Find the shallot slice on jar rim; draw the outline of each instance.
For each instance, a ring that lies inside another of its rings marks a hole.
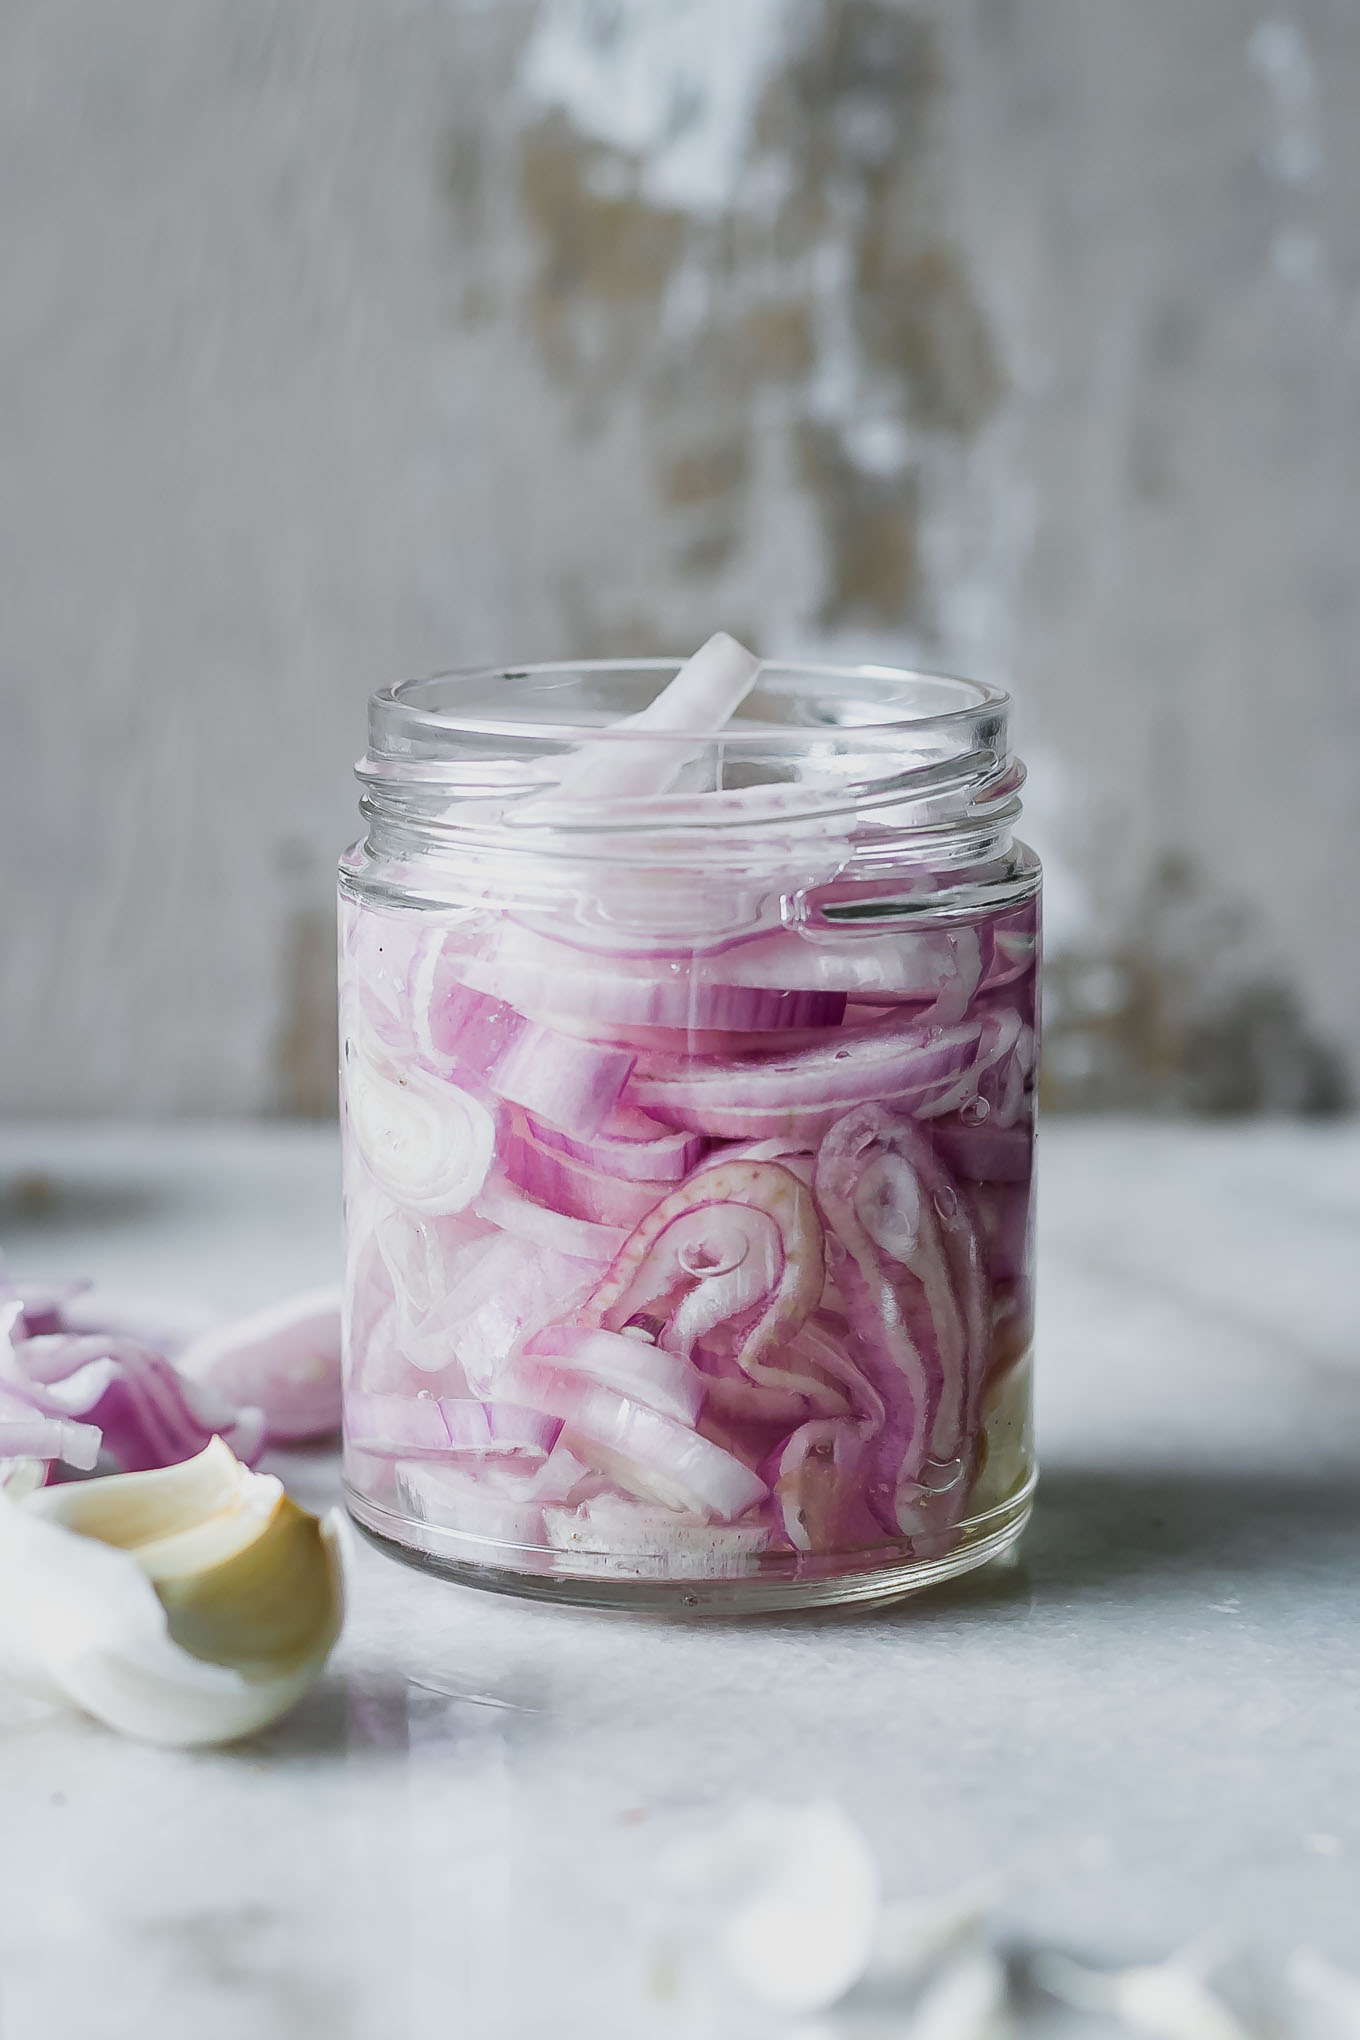
[[[558,768],[556,789],[518,811],[536,821],[561,802],[613,801],[664,792],[690,755],[667,739],[720,731],[744,701],[760,674],[761,661],[724,631],[709,637],[649,706],[613,726],[620,731],[654,731],[664,740],[655,744],[588,739]]]

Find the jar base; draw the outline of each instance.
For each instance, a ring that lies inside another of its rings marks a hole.
[[[813,1577],[791,1571],[782,1578],[766,1568],[723,1578],[657,1578],[641,1572],[625,1577],[615,1568],[608,1577],[581,1570],[579,1557],[553,1551],[519,1552],[520,1566],[497,1563],[491,1553],[507,1549],[489,1544],[487,1560],[455,1555],[449,1544],[467,1547],[480,1541],[406,1518],[380,1506],[345,1482],[344,1499],[350,1516],[365,1538],[385,1553],[413,1567],[465,1587],[570,1607],[655,1614],[727,1616],[852,1605],[864,1607],[892,1602],[959,1577],[993,1561],[1015,1546],[1030,1517],[1036,1479],[1032,1475],[1025,1487],[1002,1504],[960,1526],[957,1543],[939,1556],[885,1562],[881,1555]]]

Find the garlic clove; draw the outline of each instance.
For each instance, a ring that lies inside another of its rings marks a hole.
[[[252,1476],[220,1437],[215,1437],[199,1454],[172,1466],[104,1477],[47,1488],[30,1504],[36,1513],[80,1534],[128,1551],[189,1530],[242,1506],[256,1479],[270,1496],[278,1484],[266,1476]]]
[[[186,1537],[137,1553],[166,1610],[172,1639],[201,1661],[230,1666],[257,1680],[291,1676],[323,1662],[338,1634],[338,1606],[331,1590],[332,1556],[317,1520],[281,1493],[259,1532],[213,1564],[202,1563],[201,1539]]]
[[[0,1668],[37,1697],[71,1701],[111,1726],[143,1739],[184,1746],[232,1740],[264,1726],[288,1710],[317,1676],[339,1632],[343,1610],[343,1577],[335,1528],[296,1507],[276,1479],[245,1469],[218,1439],[193,1460],[164,1469],[42,1490],[17,1503],[0,1498]]]

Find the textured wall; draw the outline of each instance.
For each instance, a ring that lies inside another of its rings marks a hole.
[[[1360,14],[1349,0],[1310,0],[1285,17],[1226,0],[545,0],[175,0],[11,0],[0,16],[1,193],[7,273],[0,327],[7,586],[0,627],[6,717],[2,1104],[13,1111],[315,1110],[329,1097],[329,867],[351,826],[364,694],[379,679],[471,659],[689,647],[720,623],[771,651],[934,660],[1013,683],[1033,772],[1032,835],[1052,864],[1051,1092],[1068,1103],[1326,1106],[1352,1084],[1360,963],[1351,875],[1360,841],[1357,520],[1360,486]]]

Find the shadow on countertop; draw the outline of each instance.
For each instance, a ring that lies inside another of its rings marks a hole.
[[[1332,1465],[1313,1474],[1252,1466],[1189,1466],[1156,1468],[1060,1466],[1043,1471],[1033,1514],[1015,1559],[992,1565],[886,1611],[899,1620],[933,1619],[1021,1604],[1031,1609],[1109,1604],[1149,1591],[1226,1596],[1263,1584],[1328,1585],[1350,1591],[1360,1558],[1360,1471]]]

